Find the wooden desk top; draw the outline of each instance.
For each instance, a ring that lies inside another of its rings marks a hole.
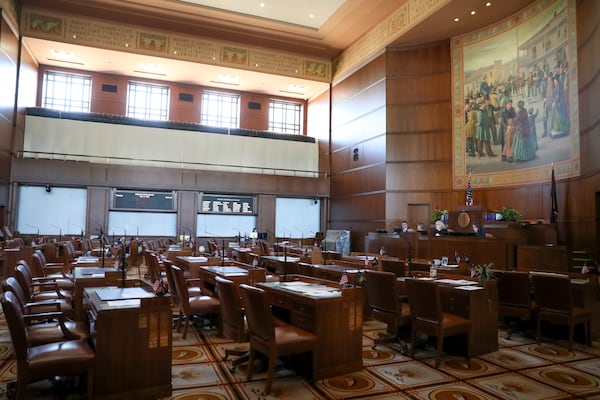
[[[202,266],[201,269],[226,278],[232,277],[243,276],[248,276],[248,270],[240,267],[234,266]]]

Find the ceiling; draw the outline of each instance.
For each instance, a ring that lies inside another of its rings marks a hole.
[[[408,0],[153,0],[52,0],[21,0],[24,6],[38,8],[67,15],[77,15],[108,20],[119,23],[138,25],[230,42],[239,43],[307,56],[333,60],[358,39],[376,26]],[[308,99],[328,88],[328,83],[320,82],[168,59],[81,46],[25,37],[24,41],[41,64],[222,88],[304,99]],[[413,47],[436,42],[477,30],[511,16],[534,1],[530,0],[453,0],[392,43],[394,47]],[[237,82],[226,81],[237,76]]]

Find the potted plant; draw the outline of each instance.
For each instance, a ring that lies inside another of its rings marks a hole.
[[[498,209],[494,212],[501,215],[503,221],[522,221],[523,217],[521,213],[517,210],[513,208],[507,207],[501,204],[500,203]]]
[[[437,205],[436,207],[432,214],[431,219],[431,223],[435,223],[438,220],[447,221],[448,217],[448,210],[441,210]]]
[[[479,264],[475,265],[471,268],[471,278],[478,278],[480,285],[487,281],[495,279],[493,271],[494,265],[493,263],[486,264],[480,265]]]

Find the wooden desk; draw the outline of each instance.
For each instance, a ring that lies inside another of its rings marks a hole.
[[[237,286],[241,283],[249,283],[249,274],[247,269],[235,266],[202,266],[197,269],[198,276],[204,283],[203,287],[213,292],[211,293],[216,295],[216,277],[218,276],[233,281]]]
[[[73,272],[74,282],[73,305],[73,316],[76,321],[85,321],[86,315],[83,303],[83,292],[85,288],[89,287],[118,286],[122,279],[122,271],[115,268],[89,267],[76,267]]]
[[[457,315],[471,320],[471,329],[469,333],[469,341],[465,344],[460,337],[448,338],[453,346],[463,350],[469,345],[471,358],[498,350],[497,305],[496,281],[486,281],[484,287],[477,285],[455,285],[461,282],[465,284],[465,280],[446,279],[435,280],[440,283],[443,311]],[[405,278],[397,278],[401,288],[405,293],[404,282]],[[468,287],[474,288],[469,291]]]
[[[267,269],[268,271],[273,272],[279,275],[296,274],[298,271],[297,263],[301,260],[299,257],[287,256],[261,256],[260,258],[261,266]]]
[[[348,283],[353,285],[356,281],[356,276],[359,271],[364,271],[364,269],[360,269],[350,268],[344,265],[322,264],[313,264],[313,276],[316,278],[329,280],[335,282],[339,282],[343,274],[347,272],[348,278]]]
[[[363,297],[362,288],[337,289],[335,284],[322,280],[295,275],[290,275],[291,280],[331,286],[338,290],[336,297],[314,297],[306,292],[289,290],[290,280],[283,282],[270,282],[258,283],[257,286],[268,292],[273,308],[273,312],[276,316],[317,335],[318,342],[312,358],[312,364],[303,359],[293,361],[293,368],[313,381],[362,370],[362,349]]]
[[[196,269],[200,266],[208,264],[208,258],[203,256],[177,256],[173,262],[174,264],[191,273],[192,269]]]
[[[169,296],[159,297],[139,287],[117,289],[113,288],[111,293],[107,288],[84,288],[84,300],[89,318],[92,323],[94,342],[96,353],[96,363],[94,373],[94,399],[153,399],[171,396],[172,392],[171,382],[172,344],[172,315]]]

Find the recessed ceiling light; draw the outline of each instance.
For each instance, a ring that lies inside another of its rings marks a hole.
[[[140,62],[139,70],[150,73],[158,73],[162,71],[162,67],[161,66],[157,64],[149,63],[142,62],[141,64]]]
[[[304,93],[306,88],[304,86],[292,84],[287,87],[287,91],[293,92],[296,93]]]
[[[261,1],[260,6],[262,8],[266,7],[265,6],[265,3],[262,3]]]
[[[239,83],[240,79],[240,77],[239,76],[224,74],[219,74],[217,78],[218,81],[224,83],[232,84],[237,83]]]
[[[60,60],[68,61],[72,61],[78,58],[76,56],[73,52],[67,52],[51,49],[50,52],[53,58]]]
[[[491,6],[491,2],[488,2],[484,5],[487,7]]]
[[[474,10],[470,12],[471,15],[475,15],[476,14],[476,10],[475,12]]]
[[[309,16],[309,18],[315,18],[315,15],[312,13],[310,13]]]
[[[455,22],[459,22],[460,20],[461,19],[457,17],[455,18],[454,19]]]

